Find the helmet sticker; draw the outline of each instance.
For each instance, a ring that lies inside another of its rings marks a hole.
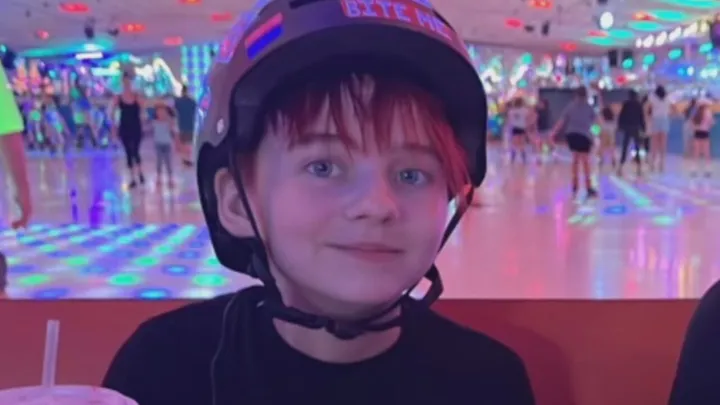
[[[225,64],[229,62],[233,57],[241,38],[243,37],[249,27],[257,18],[260,13],[272,0],[258,0],[248,12],[243,13],[230,30],[230,31],[220,44],[220,49],[214,61]]]
[[[248,23],[245,18],[241,18],[231,29],[227,36],[220,42],[219,50],[215,59],[216,62],[226,64],[232,59],[236,50],[237,46],[247,27]]]
[[[391,1],[383,0],[341,0],[343,11],[346,16],[350,18],[369,18],[393,20],[415,26],[434,35],[439,36],[449,42],[455,43],[455,32],[442,21],[434,14],[432,6],[427,0],[395,0]]]
[[[273,42],[281,36],[283,31],[283,15],[280,13],[276,14],[261,25],[252,32],[245,38],[244,43],[248,58],[252,60],[256,57]]]

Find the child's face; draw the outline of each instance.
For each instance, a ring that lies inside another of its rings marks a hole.
[[[248,193],[272,262],[274,274],[286,297],[294,292],[313,304],[336,308],[336,315],[350,315],[373,310],[395,300],[422,277],[436,259],[448,215],[448,184],[441,163],[431,148],[429,138],[420,124],[411,135],[402,123],[401,114],[420,114],[406,109],[395,111],[388,135],[388,145],[377,145],[372,127],[363,129],[351,104],[343,103],[343,115],[351,145],[342,142],[326,108],[310,124],[301,140],[289,146],[286,134],[290,130],[281,123],[270,129],[259,146]],[[217,190],[222,207],[223,194],[238,192],[227,190]],[[415,122],[422,122],[422,118],[414,116]]]
[[[156,110],[156,112],[158,119],[162,120],[167,119],[168,115],[166,107],[162,106],[163,107],[158,107]]]

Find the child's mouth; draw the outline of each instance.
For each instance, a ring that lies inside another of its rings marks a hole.
[[[398,258],[403,252],[401,249],[395,247],[382,244],[370,243],[360,243],[356,244],[341,245],[337,244],[328,244],[328,246],[359,259],[376,262],[394,260]]]

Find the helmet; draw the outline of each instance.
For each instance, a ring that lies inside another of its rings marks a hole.
[[[267,259],[252,214],[249,219],[255,230],[256,237],[239,238],[226,231],[219,220],[213,177],[219,169],[232,165],[238,152],[252,152],[260,142],[261,112],[266,98],[291,76],[337,58],[374,59],[387,62],[418,78],[421,84],[444,103],[450,123],[466,153],[472,186],[479,185],[486,173],[485,138],[487,119],[486,95],[461,38],[427,0],[261,0],[251,11],[237,22],[221,44],[213,66],[206,79],[205,88],[199,104],[200,123],[195,142],[198,183],[203,210],[217,257],[224,266],[260,279],[275,298],[280,297],[267,268]],[[340,337],[351,338],[371,328],[367,325],[341,325],[331,320],[323,320],[285,306],[280,299],[268,299],[275,307],[276,316],[309,327],[323,327]],[[428,274],[436,287],[426,301],[434,301],[443,289],[434,266]],[[235,177],[245,209],[250,212],[240,176]],[[450,224],[447,237],[459,220],[462,210]]]

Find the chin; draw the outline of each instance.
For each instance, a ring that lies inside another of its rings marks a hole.
[[[355,311],[363,313],[368,312],[373,312],[377,309],[383,309],[397,301],[402,295],[406,288],[404,284],[391,283],[386,280],[375,279],[363,280],[354,280],[348,278],[344,281],[337,280],[337,282],[326,286],[315,286],[323,290],[317,292],[326,297],[328,301],[336,303],[340,307],[344,307],[351,311]]]

